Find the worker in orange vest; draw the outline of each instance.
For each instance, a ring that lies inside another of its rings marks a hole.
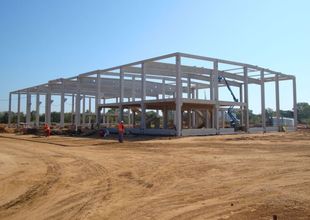
[[[48,124],[46,123],[44,126],[44,130],[46,137],[49,137],[51,132],[50,133],[50,128]]]
[[[123,121],[120,121],[118,125],[118,139],[121,144],[123,142],[124,132],[125,132],[124,123]]]

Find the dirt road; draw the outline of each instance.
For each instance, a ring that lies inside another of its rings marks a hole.
[[[173,139],[133,140],[120,144],[112,140],[60,137],[53,136],[49,138],[8,134],[0,134],[0,219],[152,219],[231,219],[235,220],[252,219],[272,219],[272,215],[277,215],[279,220],[286,219],[310,219],[310,132],[297,132],[295,133],[284,133],[203,137],[196,137]]]

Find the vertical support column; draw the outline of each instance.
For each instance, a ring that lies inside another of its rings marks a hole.
[[[124,94],[124,71],[122,67],[120,69],[120,97],[119,112],[119,120],[124,120],[123,115],[123,110]]]
[[[51,93],[49,89],[48,92],[47,91],[45,102],[46,102],[45,105],[46,105],[45,108],[45,123],[48,123],[46,124],[51,125],[51,104],[52,102],[51,97]]]
[[[28,127],[31,121],[31,93],[30,95],[29,91],[27,91],[26,110],[26,123]]]
[[[72,94],[72,99],[71,114],[71,124],[74,124],[74,119],[73,121],[74,115],[74,104],[75,100],[74,102],[75,98],[75,96],[76,95]]]
[[[64,126],[64,119],[65,103],[65,92],[64,94],[65,87],[64,83],[65,83],[63,79],[62,81],[62,85],[61,100],[61,107],[60,112],[61,110],[60,115],[60,127],[63,128]]]
[[[225,128],[225,111],[221,111],[222,123],[222,128]]]
[[[248,132],[249,132],[249,110],[248,89],[248,69],[245,65],[244,70],[244,101],[246,105],[244,108],[245,112],[244,114],[245,118],[244,120],[245,124],[245,131]]]
[[[176,55],[176,110],[175,108],[176,114],[176,134],[177,136],[181,136],[182,134],[182,111],[181,113],[182,105],[182,84],[181,77],[182,79],[181,66],[181,57],[178,53],[178,55]]]
[[[209,114],[210,114],[208,109],[206,109],[206,128],[210,128]]]
[[[293,107],[294,123],[294,127],[296,131],[297,128],[298,121],[297,116],[297,99],[296,84],[296,79],[294,76],[292,80],[293,84]]]
[[[188,125],[188,129],[191,129],[192,127],[192,119],[191,114],[191,110],[190,107],[187,111]]]
[[[60,120],[60,127],[63,128],[64,126],[64,113],[65,99],[64,91],[62,91],[61,96],[61,105]]]
[[[20,125],[20,108],[21,102],[20,104],[21,100],[21,96],[20,98],[21,95],[19,91],[18,93],[18,99],[17,114],[17,127],[21,126]]]
[[[76,96],[75,115],[75,121],[76,129],[79,125],[80,127],[80,120],[81,122],[80,113],[81,109],[80,109],[81,93],[80,88],[82,87],[80,86],[81,80],[79,76],[77,79],[78,83],[78,87]]]
[[[187,84],[187,98],[190,99],[191,99],[191,79],[189,76],[188,78],[187,81],[188,79]]]
[[[11,110],[12,104],[11,105],[12,97],[12,93],[9,93],[9,104],[8,119],[8,127],[11,127],[11,120],[12,114]]]
[[[243,126],[244,126],[244,108],[241,104],[240,109],[240,114],[241,112],[240,121],[240,125]],[[240,84],[239,91],[239,100],[242,104],[243,102],[243,89],[242,84]]]
[[[86,98],[84,93],[83,95],[83,99],[82,114],[82,125],[85,126],[85,118],[86,114],[85,116],[86,113],[85,112]]]
[[[146,128],[145,119],[145,107],[146,91],[146,72],[145,63],[142,63],[141,70],[141,101],[141,126],[140,128],[144,130]]]
[[[165,99],[165,79],[163,79],[162,82],[162,99]]]
[[[192,125],[191,126],[192,128],[196,128],[196,114],[195,109],[192,109],[192,118],[191,122],[192,120]],[[195,91],[196,91],[195,88],[192,88],[192,99],[197,99]]]
[[[275,84],[276,106],[276,117],[278,129],[279,132],[280,130],[280,128],[282,124],[280,121],[280,104],[279,89],[279,76],[277,73],[275,76]]]
[[[106,109],[104,106],[103,111],[103,124],[106,124]],[[106,104],[106,101],[104,97],[103,102],[103,104]]]
[[[264,76],[264,72],[265,71],[261,70],[261,78],[260,76],[261,80],[261,113],[262,127],[264,134],[266,131],[266,122],[265,105],[265,87]]]
[[[218,61],[214,61],[213,66],[213,91],[214,89],[213,93],[215,104],[215,106],[213,114],[213,120],[214,126],[216,130],[216,133],[219,134],[219,119],[218,115],[219,113],[219,97],[218,80]]]
[[[90,96],[89,99],[89,105],[88,110],[89,108],[89,115],[90,113],[89,118],[89,124],[93,123],[91,121],[92,117],[91,113],[92,113],[91,105],[92,101],[90,100],[92,100]],[[100,124],[100,119],[99,122]]]
[[[128,113],[128,125],[131,125],[131,110],[129,107],[127,111]]]
[[[164,106],[163,111],[163,127],[164,129],[168,129],[168,113],[167,106]]]
[[[40,93],[37,93],[36,96],[36,123],[35,123],[37,128],[38,127],[40,126],[40,103],[41,105],[40,98]]]
[[[99,125],[100,121],[100,111],[99,106],[101,99],[101,76],[98,72],[97,77],[97,81],[96,79],[97,84],[97,88],[96,97],[95,105],[96,119],[96,124]]]
[[[132,76],[132,100],[134,103],[135,99],[135,95],[136,97],[135,91],[136,87],[135,86],[135,76]]]

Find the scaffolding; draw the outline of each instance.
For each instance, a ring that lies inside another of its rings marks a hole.
[[[64,118],[66,97],[72,97],[71,110],[73,115],[71,123],[78,127],[89,126],[85,121],[86,115],[95,115],[95,125],[108,127],[113,132],[116,121],[125,120],[128,131],[135,134],[172,135],[181,136],[197,135],[222,134],[240,132],[227,123],[228,111],[229,107],[234,106],[240,122],[240,127],[243,132],[258,132],[279,131],[281,124],[274,126],[266,126],[265,101],[265,83],[274,82],[275,86],[276,119],[280,122],[280,96],[279,81],[292,80],[294,126],[288,129],[295,130],[297,126],[297,115],[296,82],[295,76],[281,73],[257,66],[243,63],[178,52],[102,70],[97,70],[85,73],[69,78],[63,78],[51,80],[47,83],[11,92],[9,96],[9,126],[12,126],[12,96],[17,96],[17,127],[21,124],[20,116],[21,110],[21,96],[26,96],[26,124],[30,126],[40,126],[40,112],[41,96],[45,96],[45,116],[44,123],[51,124],[51,111],[53,103],[52,96],[58,96],[60,100],[60,121],[56,122],[61,127],[65,126]],[[261,108],[261,126],[249,126],[249,86],[252,84],[260,86]],[[220,88],[226,88],[226,84],[238,91],[239,100],[220,100]],[[31,122],[31,104],[32,96],[36,96],[35,111],[35,120]],[[88,99],[89,111],[85,112],[86,99]],[[92,101],[96,104],[93,114],[91,110]],[[150,109],[156,115],[149,116]]]

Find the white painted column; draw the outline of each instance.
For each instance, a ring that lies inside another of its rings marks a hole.
[[[246,104],[245,108],[244,106],[245,114],[244,112],[245,120],[244,118],[245,124],[245,131],[248,132],[249,130],[249,108],[248,91],[248,71],[247,67],[244,67],[244,101]]]
[[[145,63],[142,63],[141,68],[141,124],[140,128],[144,130],[146,128],[145,119],[145,111],[146,113],[145,107],[146,91],[146,74]]]
[[[278,125],[278,126],[279,131],[282,124],[280,120],[280,104],[279,89],[279,76],[277,73],[275,76],[275,88],[276,104],[276,118]]]
[[[89,114],[93,113],[92,112],[91,105],[92,101],[90,100],[92,100],[90,96],[89,98],[89,105],[88,110],[89,108]],[[92,116],[90,114],[89,116],[89,124],[91,124],[91,120]],[[99,119],[99,125],[100,123],[100,117]]]
[[[41,105],[40,98],[40,93],[37,93],[36,96],[36,123],[35,123],[38,128],[40,125],[40,103]]]
[[[20,95],[21,96],[20,92],[18,92],[18,99],[17,114],[17,127],[21,126],[20,125],[20,111],[21,99]]]
[[[294,76],[292,80],[293,84],[293,108],[294,122],[294,126],[296,130],[297,128],[298,123],[297,118],[297,98],[296,83],[296,79]]]
[[[177,55],[176,58],[176,110],[175,108],[176,114],[176,134],[177,136],[181,136],[182,134],[182,96],[182,84],[181,77],[182,79],[181,66],[181,59],[180,55]]]
[[[9,93],[9,104],[8,119],[8,127],[11,127],[12,111],[11,109],[12,107],[12,103],[11,105],[12,99],[12,93]]]
[[[30,95],[29,91],[27,91],[26,104],[26,122],[27,126],[29,126],[31,121],[31,93]]]
[[[262,126],[263,132],[266,132],[266,122],[265,105],[265,87],[264,76],[264,72],[265,71],[261,70],[261,98],[261,114]]]

